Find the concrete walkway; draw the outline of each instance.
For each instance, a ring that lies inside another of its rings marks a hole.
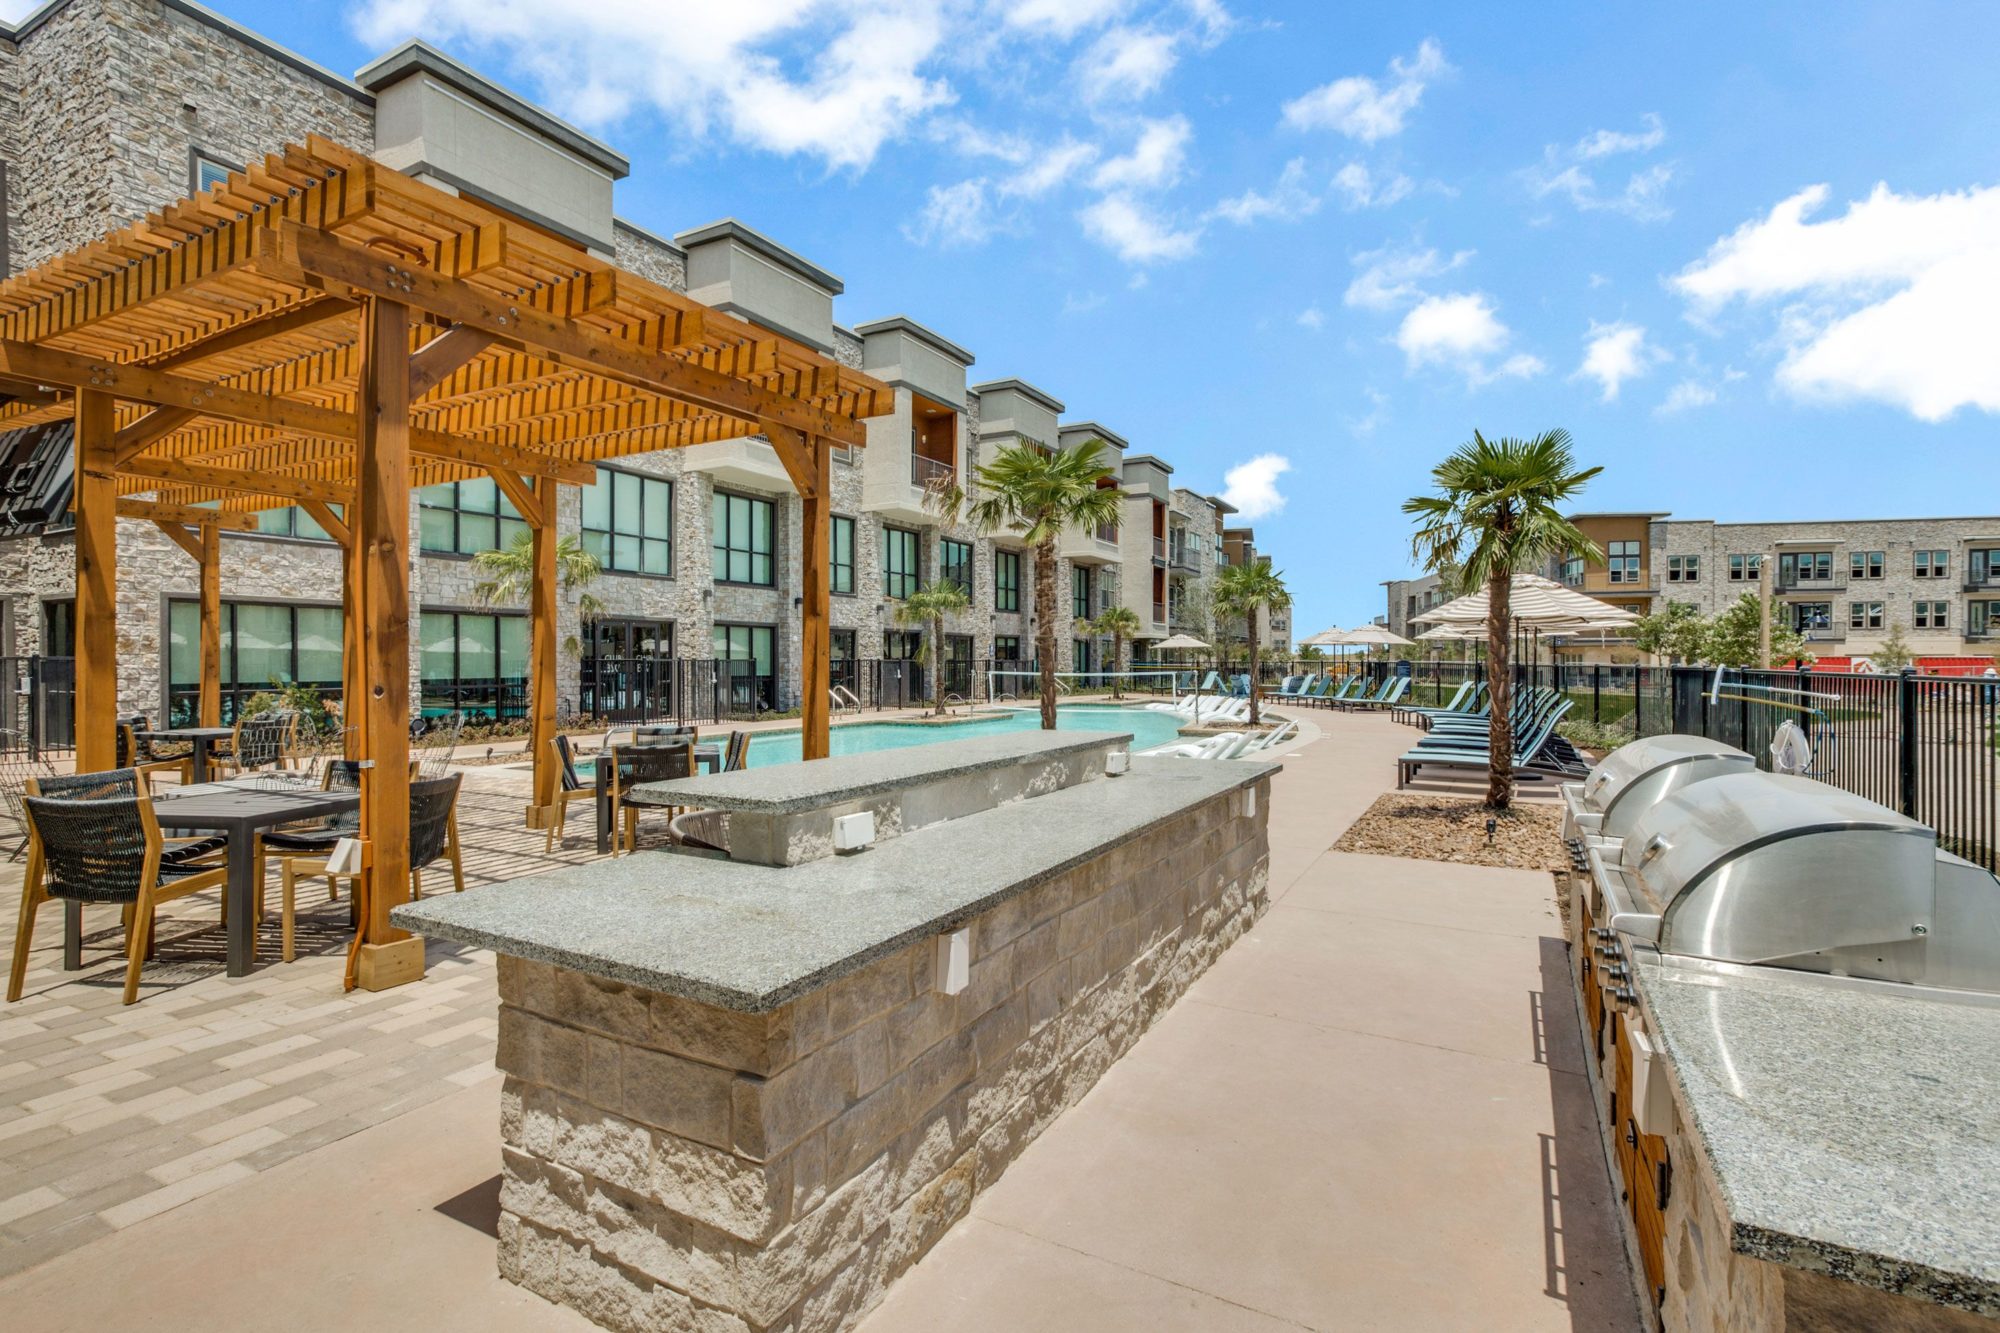
[[[1391,762],[1410,734],[1383,718],[1319,716],[1327,737],[1290,756],[1273,792],[1272,911],[1062,1120],[1040,1139],[867,1321],[868,1333],[941,1330],[1637,1328],[1603,1161],[1594,1139],[1548,879],[1537,874],[1328,853],[1325,848],[1393,781]],[[37,1331],[275,1327],[451,1330],[588,1329],[586,1322],[496,1278],[490,1231],[497,1206],[498,1078],[490,1077],[400,1116],[255,1173],[0,1281],[0,1307]]]

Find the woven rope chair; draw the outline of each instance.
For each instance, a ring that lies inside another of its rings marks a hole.
[[[581,780],[576,767],[574,749],[568,735],[558,734],[550,740],[559,762],[559,788],[553,814],[549,816],[545,844],[545,853],[552,851],[564,835],[567,807],[574,802],[592,800],[596,795],[594,787],[585,786]]]
[[[21,800],[29,780],[49,777],[53,771],[47,761],[36,756],[21,733],[0,730],[0,819],[10,823],[15,842],[9,854],[9,861],[18,857],[25,851],[30,836],[25,811]]]
[[[737,730],[731,732],[726,745],[723,771],[732,772],[747,768],[747,759],[750,742],[750,735],[747,731]]]
[[[173,772],[183,784],[192,780],[192,756],[156,756],[151,744],[139,738],[138,733],[149,728],[148,720],[142,713],[118,719],[114,735],[116,768],[134,768],[149,782],[154,773]]]
[[[221,765],[239,774],[263,774],[276,777],[296,772],[300,767],[298,752],[298,714],[288,711],[272,711],[243,718],[235,726],[229,754],[218,761]]]
[[[412,898],[421,898],[421,871],[442,858],[450,863],[456,892],[465,890],[455,806],[463,775],[454,774],[439,778],[412,777],[410,789],[410,853]],[[285,855],[281,870],[281,952],[284,962],[295,961],[296,886],[299,879],[324,876],[334,883],[329,861],[335,840],[358,832],[358,813],[352,826],[343,823],[349,816],[336,816],[330,822],[330,837],[318,851],[301,850]],[[359,765],[346,765],[353,782],[337,777],[331,785],[358,785]]]
[[[122,1001],[129,1006],[137,1000],[141,967],[149,947],[157,906],[171,899],[226,884],[228,868],[208,861],[185,863],[169,859],[149,795],[143,789],[138,774],[126,769],[121,784],[101,783],[100,792],[123,788],[130,794],[103,794],[85,798],[45,796],[30,791],[22,797],[32,835],[7,995],[9,1003],[21,998],[35,915],[42,903],[54,900],[121,905],[125,919],[127,968]]]
[[[691,743],[681,736],[661,743],[615,747],[605,752],[598,762],[612,764],[609,781],[614,834],[613,852],[616,856],[621,841],[626,852],[636,851],[636,833],[641,810],[650,808],[626,801],[625,794],[634,785],[690,777],[693,773],[693,751]],[[669,818],[681,812],[675,807],[664,807]]]
[[[440,777],[446,773],[466,723],[464,712],[454,712],[440,724],[428,726],[421,720],[412,722],[412,746],[418,761],[417,771],[424,778]]]

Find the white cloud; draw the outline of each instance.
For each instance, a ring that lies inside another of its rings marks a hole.
[[[915,221],[904,227],[905,235],[916,244],[935,244],[943,248],[955,248],[979,244],[989,238],[998,227],[989,210],[985,180],[969,179],[950,186],[932,186],[927,190],[925,206]]]
[[[844,0],[821,4],[662,5],[652,0],[603,0],[586,6],[561,0],[367,0],[352,22],[363,41],[380,48],[413,36],[464,46],[469,54],[493,54],[557,113],[593,126],[604,126],[649,105],[689,139],[722,136],[754,149],[817,158],[830,167],[861,168],[870,163],[885,142],[904,133],[918,118],[953,101],[950,84],[925,72],[946,45],[946,12],[931,0],[894,0],[880,5]],[[1058,7],[1075,8],[1078,0],[1061,0]]]
[[[1367,144],[1402,132],[1407,115],[1417,107],[1428,83],[1451,71],[1437,42],[1426,38],[1412,59],[1394,58],[1390,64],[1391,77],[1386,86],[1367,76],[1347,76],[1312,90],[1284,105],[1283,123],[1297,130],[1331,129]]]
[[[1586,350],[1581,363],[1572,378],[1594,378],[1601,387],[1601,402],[1615,402],[1625,381],[1644,376],[1666,354],[1648,343],[1644,327],[1622,322],[1601,325],[1593,322],[1586,337]]]
[[[1419,298],[1423,294],[1418,284],[1461,267],[1472,259],[1474,251],[1459,251],[1447,259],[1433,248],[1401,250],[1386,247],[1354,255],[1353,263],[1360,271],[1346,290],[1343,301],[1350,306],[1381,311],[1392,310]]]
[[[1367,439],[1388,419],[1390,402],[1387,396],[1372,388],[1367,388],[1363,391],[1370,404],[1369,411],[1363,416],[1345,420],[1349,430],[1356,439]]]
[[[1601,129],[1590,132],[1567,150],[1550,145],[1545,149],[1542,162],[1519,173],[1532,197],[1539,200],[1554,196],[1565,198],[1578,210],[1619,212],[1641,221],[1660,221],[1672,216],[1664,195],[1675,174],[1671,163],[1655,163],[1631,172],[1622,187],[1607,194],[1590,165],[1618,155],[1650,153],[1664,142],[1667,135],[1659,115],[1649,113],[1642,118],[1643,129],[1637,133]]]
[[[1293,221],[1316,212],[1321,201],[1307,189],[1305,183],[1306,164],[1303,158],[1297,158],[1288,162],[1273,190],[1268,194],[1252,189],[1237,197],[1220,201],[1212,211],[1214,215],[1240,225],[1247,225],[1267,218],[1285,221]]]
[[[1185,259],[1195,254],[1200,238],[1200,228],[1178,228],[1168,219],[1151,211],[1126,193],[1111,193],[1078,213],[1086,233],[1130,263],[1141,264]]]
[[[1316,332],[1321,330],[1325,323],[1325,315],[1316,303],[1300,312],[1296,318],[1296,323],[1300,326]]]
[[[1176,183],[1184,169],[1186,145],[1191,136],[1191,127],[1185,116],[1177,116],[1144,121],[1131,152],[1104,161],[1092,176],[1091,183],[1096,189],[1160,188]]]
[[[1115,27],[1101,35],[1077,62],[1077,76],[1086,100],[1093,102],[1140,99],[1157,89],[1177,63],[1177,37],[1151,28]]]
[[[2000,414],[2000,358],[1993,355],[2000,298],[2000,187],[1977,187],[1955,193],[1904,196],[1879,183],[1867,199],[1852,203],[1839,218],[1811,221],[1830,196],[1824,184],[1804,189],[1715,243],[1704,258],[1684,269],[1672,282],[1699,315],[1711,316],[1737,298],[1749,305],[1780,301],[1776,333],[1787,350],[1775,376],[1780,387],[1802,399],[1835,401],[1867,399],[1890,403],[1927,422],[1947,419],[1963,406]]]
[[[1199,37],[1206,44],[1217,43],[1236,27],[1236,20],[1219,0],[1183,0],[1183,5],[1198,30]]]
[[[1066,135],[1054,145],[1029,159],[1018,172],[1002,181],[999,186],[1000,193],[1012,196],[1031,198],[1042,196],[1068,180],[1078,171],[1097,157],[1098,149],[1093,145],[1075,140]]]
[[[1129,0],[1013,0],[1004,7],[1005,22],[1013,27],[1044,31],[1065,39],[1115,18],[1128,7]]]
[[[1525,353],[1507,355],[1495,365],[1494,359],[1505,355],[1514,335],[1498,318],[1490,299],[1479,293],[1455,293],[1425,298],[1405,316],[1394,338],[1412,372],[1432,364],[1464,374],[1474,388],[1501,378],[1529,378],[1546,369],[1540,359]]]
[[[1709,405],[1717,401],[1717,391],[1709,385],[1695,379],[1685,379],[1675,385],[1655,410],[1656,415],[1669,415]]]
[[[1360,162],[1348,162],[1336,174],[1331,184],[1343,196],[1343,206],[1349,211],[1373,207],[1387,207],[1408,196],[1414,190],[1414,183],[1407,175],[1391,174],[1378,179]]]
[[[1287,503],[1277,487],[1278,478],[1291,469],[1290,460],[1282,455],[1266,452],[1226,471],[1223,500],[1237,509],[1240,520],[1251,521],[1281,512]]]

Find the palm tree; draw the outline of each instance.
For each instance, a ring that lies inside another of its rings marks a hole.
[[[1094,620],[1080,622],[1086,634],[1113,638],[1113,651],[1111,663],[1114,699],[1122,699],[1121,677],[1119,673],[1124,669],[1124,643],[1141,630],[1142,624],[1135,612],[1126,606],[1114,604],[1105,608]]]
[[[942,677],[945,618],[963,613],[969,606],[969,599],[963,587],[955,580],[945,579],[925,584],[900,601],[894,612],[895,623],[922,628],[926,633],[916,660],[928,663],[931,669],[930,692],[933,717],[942,715]]]
[[[1123,497],[1112,471],[1102,463],[1103,443],[1093,438],[1070,450],[1053,451],[1031,440],[1003,448],[976,472],[981,497],[972,501],[955,485],[931,490],[926,503],[949,523],[966,513],[974,525],[988,533],[1016,530],[1033,552],[1042,729],[1057,728],[1055,675],[1058,542],[1065,531],[1112,524],[1121,516]]]
[[[1561,557],[1602,558],[1599,549],[1560,512],[1602,468],[1577,469],[1568,432],[1557,428],[1533,438],[1489,441],[1477,432],[1432,471],[1438,494],[1407,499],[1402,509],[1417,519],[1412,554],[1434,572],[1457,571],[1456,590],[1462,593],[1486,586],[1490,608],[1487,624],[1488,672],[1490,697],[1488,806],[1503,811],[1510,802],[1513,773],[1509,647],[1511,628],[1510,598],[1513,575]]]
[[[1258,673],[1258,613],[1278,611],[1290,606],[1291,600],[1280,573],[1271,568],[1268,558],[1261,558],[1249,563],[1229,566],[1218,573],[1215,595],[1215,605],[1224,615],[1244,615],[1248,644],[1250,691],[1250,726],[1261,725]]]
[[[529,599],[534,584],[533,535],[525,530],[518,532],[506,548],[477,552],[472,558],[474,568],[487,577],[474,585],[473,596],[480,605],[515,604]],[[576,593],[580,620],[587,624],[603,615],[604,605],[585,589],[603,572],[599,558],[583,549],[576,534],[564,535],[557,541],[556,562],[560,585],[565,594]],[[564,650],[572,657],[581,656],[581,646],[574,634],[564,640]]]

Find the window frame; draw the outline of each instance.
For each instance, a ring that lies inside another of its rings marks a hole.
[[[494,507],[491,511],[464,507],[461,487],[481,485],[480,479],[475,478],[423,487],[418,490],[418,552],[424,556],[468,560],[485,550],[505,551],[519,533],[530,531],[529,525],[495,483],[486,478],[484,485],[492,488]],[[425,527],[425,514],[450,514],[453,542],[449,548],[431,545]],[[476,520],[492,520],[496,542],[467,550],[464,531],[467,515]],[[451,504],[439,504],[425,497],[447,488],[451,491]]]
[[[1878,601],[1849,601],[1849,627],[1851,629],[1866,630],[1878,630],[1884,627],[1884,602]]]
[[[1694,583],[1700,581],[1700,563],[1701,557],[1697,554],[1685,554],[1681,555],[1668,555],[1667,560],[1666,581],[1672,583]]]
[[[1643,543],[1635,538],[1607,543],[1605,557],[1608,583],[1616,585],[1635,585],[1642,581],[1640,572]]]
[[[969,600],[973,591],[976,551],[973,543],[945,537],[939,537],[939,577],[941,581],[950,581],[956,583]],[[952,555],[955,550],[962,552],[962,558],[953,561]]]
[[[1950,562],[1948,549],[1925,548],[1913,550],[1912,577],[1918,579],[1949,579]]]
[[[246,682],[240,678],[238,662],[241,637],[237,628],[239,608],[286,611],[288,624],[285,675],[290,681],[312,685],[325,699],[340,699],[343,682],[338,664],[332,677],[304,680],[300,672],[298,619],[300,611],[330,614],[339,629],[344,652],[345,623],[343,609],[338,603],[237,598],[222,600],[219,633],[221,653],[221,717],[225,725],[242,715],[240,710],[252,696],[273,690],[269,678]],[[160,648],[162,672],[161,681],[166,721],[174,725],[192,725],[199,697],[199,600],[190,596],[171,596],[165,599]],[[175,683],[175,610],[184,606],[195,621],[193,631],[186,639],[186,650],[195,658],[193,683]]]
[[[832,595],[855,596],[855,538],[857,530],[856,521],[852,516],[836,514],[830,516],[829,531],[829,588]],[[846,560],[842,562],[840,536],[844,530],[846,537]]]
[[[922,586],[923,545],[921,531],[885,524],[883,528],[882,568],[884,599],[904,600]],[[892,568],[892,555],[905,552],[910,558],[914,567],[909,569]]]
[[[1874,581],[1886,578],[1886,551],[1876,550],[1850,550],[1849,581]]]
[[[225,178],[230,174],[243,171],[242,165],[209,151],[198,145],[191,144],[189,148],[188,165],[188,194],[193,195],[204,195],[208,192],[201,184],[201,170],[204,165],[219,169]]]
[[[1950,630],[1950,599],[1913,599],[1913,630]]]
[[[711,649],[718,661],[750,661],[752,672],[744,677],[728,676],[731,709],[747,707],[753,715],[760,700],[767,709],[776,710],[778,683],[782,676],[780,653],[782,644],[777,624],[718,620],[712,624],[710,633]],[[718,638],[734,640],[731,631],[748,631],[749,657],[740,658],[733,655],[734,643],[729,644],[730,654],[719,651]],[[760,630],[769,637],[769,673],[756,672],[757,634]],[[746,680],[750,683],[746,698],[739,701],[737,685]]]
[[[1728,557],[1728,582],[1756,582],[1760,580],[1763,553],[1731,553]]]
[[[1022,609],[1021,599],[1023,564],[1021,552],[1005,548],[994,548],[994,611],[1001,613],[1019,614]],[[1003,561],[1011,573],[1011,577],[1002,577]]]
[[[1073,621],[1087,621],[1091,619],[1090,600],[1093,591],[1089,571],[1091,567],[1083,565],[1072,565],[1072,587],[1071,591],[1072,617]]]
[[[597,480],[591,487],[580,487],[578,543],[586,551],[598,557],[603,572],[642,577],[673,579],[676,569],[677,486],[673,480],[640,471],[597,464]],[[635,533],[618,529],[618,491],[626,484],[635,484],[640,492],[637,505],[639,531]],[[665,535],[655,535],[648,529],[646,496],[649,485],[666,488]],[[589,520],[590,493],[601,487],[605,487],[606,528],[592,527]],[[647,543],[657,543],[665,548],[664,571],[645,569]],[[637,544],[637,566],[629,567],[616,563],[621,538]],[[601,552],[592,541],[593,536],[603,538]]]
[[[715,584],[771,588],[777,586],[778,556],[777,506],[771,499],[716,488],[711,501],[711,579]],[[733,544],[736,524],[731,517],[738,502],[746,506],[749,545],[739,547]],[[766,532],[769,539],[768,550],[759,551],[755,545],[757,505],[767,512]],[[732,557],[741,554],[749,564],[750,578],[736,578],[727,576]],[[766,563],[768,577],[760,580],[755,575],[759,559]]]

